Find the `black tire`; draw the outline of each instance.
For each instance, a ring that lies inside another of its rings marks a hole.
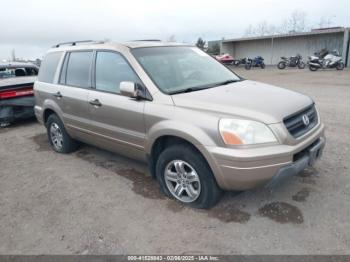
[[[343,70],[345,66],[346,65],[342,62],[341,62],[337,64],[336,69],[339,70]]]
[[[318,69],[319,68],[312,65],[309,65],[309,70],[312,71],[317,71]]]
[[[66,131],[66,130],[63,123],[59,117],[55,114],[53,114],[49,116],[47,121],[46,124],[48,139],[53,150],[59,153],[70,153],[76,151],[78,147],[78,142],[70,137]],[[62,145],[61,147],[55,146],[52,133],[50,130],[55,125],[57,125],[59,129],[62,136]]]
[[[260,66],[263,70],[265,68],[265,64],[263,63],[262,62]]]
[[[279,70],[280,68],[281,70],[286,68],[286,63],[282,61],[280,62],[279,62],[277,66]]]
[[[169,197],[189,206],[196,208],[207,209],[213,207],[219,200],[222,194],[222,191],[217,184],[213,174],[207,162],[201,154],[195,149],[192,146],[184,144],[183,145],[176,145],[166,148],[159,156],[156,165],[156,177],[158,181],[163,192]],[[180,199],[175,198],[169,190],[165,180],[165,171],[168,164],[175,160],[178,160],[187,162],[193,167],[197,174],[199,178],[201,190],[197,199],[190,203],[181,201]]]
[[[298,65],[299,70],[300,69],[304,69],[305,67],[305,63],[304,62],[300,62]]]
[[[251,68],[251,63],[246,63],[245,65],[245,69],[248,70],[252,69]]]

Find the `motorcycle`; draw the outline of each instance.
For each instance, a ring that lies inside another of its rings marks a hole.
[[[253,59],[247,58],[246,59],[245,69],[249,70],[250,69],[252,68],[250,67],[261,67],[263,70],[265,67],[264,58],[260,57],[262,56],[258,56]]]
[[[338,70],[343,70],[345,66],[344,61],[343,63],[342,58],[337,50],[333,50],[332,52],[328,52],[328,50],[321,50],[321,51],[317,53],[316,52],[314,56],[309,56],[309,62],[308,60],[309,69],[312,71],[316,71],[319,69],[335,68]]]
[[[245,65],[247,63],[247,59],[249,58],[244,58],[236,60],[234,62],[235,67],[236,66],[240,66],[241,64]]]
[[[282,61],[279,62],[277,66],[279,70],[280,69],[284,69],[288,66],[289,67],[298,67],[299,69],[303,69],[305,68],[305,64],[302,60],[302,56],[299,54],[295,55],[297,56],[288,57],[290,58],[285,57],[281,57]]]

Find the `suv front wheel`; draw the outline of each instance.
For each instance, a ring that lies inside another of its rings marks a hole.
[[[164,150],[159,157],[156,166],[156,171],[157,179],[163,191],[166,195],[179,201],[184,204],[186,204],[196,208],[209,208],[215,205],[218,201],[222,193],[216,182],[209,165],[200,153],[188,145],[174,145]]]
[[[69,153],[74,151],[77,149],[78,145],[77,141],[76,141],[70,137],[66,131],[63,123],[59,117],[55,114],[53,114],[48,117],[47,123],[46,121],[47,133],[50,144],[55,151],[59,153]]]

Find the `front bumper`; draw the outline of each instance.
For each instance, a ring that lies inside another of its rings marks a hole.
[[[322,123],[314,132],[301,142],[295,145],[285,145],[281,144],[263,147],[241,149],[237,149],[216,147],[206,147],[206,150],[209,151],[210,158],[209,162],[218,183],[221,188],[227,190],[247,190],[265,184],[270,181],[269,186],[276,184],[280,180],[287,176],[295,175],[303,170],[309,165],[313,165],[316,159],[321,156],[326,140],[324,136],[324,126]]]

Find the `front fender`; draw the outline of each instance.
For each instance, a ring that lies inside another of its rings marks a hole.
[[[146,142],[145,149],[147,153],[151,153],[152,147],[155,141],[159,138],[163,136],[173,136],[178,137],[185,140],[189,142],[199,149],[202,146],[214,146],[215,144],[214,140],[203,130],[196,126],[192,125],[188,123],[179,122],[171,120],[164,120],[152,126],[148,131]]]

